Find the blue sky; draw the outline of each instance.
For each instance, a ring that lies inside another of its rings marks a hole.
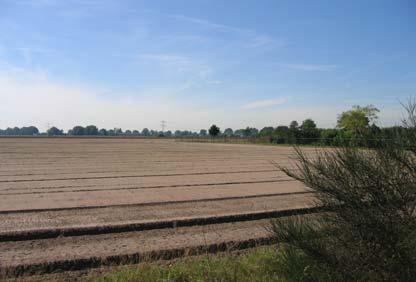
[[[315,119],[320,127],[335,127],[337,115],[353,105],[375,104],[381,111],[379,125],[398,124],[402,115],[399,102],[416,93],[416,1],[308,1],[252,0],[248,1],[178,0],[173,1],[45,0],[0,0],[0,127],[33,124],[44,130],[49,124],[67,129],[77,124],[95,124],[101,127],[120,127],[124,129],[159,128],[160,120],[168,120],[168,129],[187,129],[198,130],[216,122],[220,127],[271,126],[287,124],[292,120]]]

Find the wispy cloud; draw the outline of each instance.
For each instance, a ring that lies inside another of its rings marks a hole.
[[[137,56],[138,59],[143,60],[149,60],[163,62],[185,62],[189,63],[190,61],[187,57],[176,55],[161,53],[149,53],[147,54],[141,54]]]
[[[267,107],[279,105],[283,104],[287,102],[287,98],[277,98],[275,99],[259,100],[251,102],[242,106],[242,109],[254,109]]]
[[[221,83],[221,81],[215,78],[214,69],[210,65],[203,61],[192,57],[166,53],[149,53],[145,54],[141,54],[131,57],[138,62],[143,62],[155,64],[167,70],[171,73],[178,75],[178,79],[182,81],[181,91],[191,88],[194,86],[204,84],[210,84],[212,85]]]
[[[147,63],[156,64],[163,67],[168,67],[173,68],[177,71],[185,70],[189,67],[194,64],[192,59],[185,56],[167,53],[143,53],[139,54],[131,53],[114,53],[113,56],[122,58],[127,59],[131,62],[138,63]]]
[[[288,45],[285,40],[277,40],[273,37],[265,34],[260,33],[254,30],[246,28],[242,28],[223,24],[213,22],[203,19],[192,17],[190,17],[178,14],[173,15],[169,15],[169,17],[179,20],[184,21],[195,24],[207,29],[214,30],[226,33],[231,33],[244,38],[245,43],[244,45],[245,47],[256,48],[262,47],[267,45],[276,44],[280,47]]]
[[[178,55],[166,53],[149,53],[145,54],[140,54],[134,57],[139,63],[140,61],[147,62],[156,63],[162,67],[172,69],[178,72],[188,72],[190,71],[196,73],[204,73],[207,71],[207,67],[203,66],[202,64],[189,57],[185,56]]]
[[[207,80],[206,82],[209,84],[213,84],[216,85],[224,83],[220,80]]]
[[[189,22],[195,24],[206,27],[207,28],[221,30],[227,32],[235,32],[243,34],[252,33],[253,31],[249,29],[240,28],[222,24],[215,23],[207,20],[198,18],[190,17],[178,14],[173,14],[175,15],[170,15],[170,17],[176,19]]]
[[[180,34],[175,34],[163,35],[159,37],[160,39],[164,41],[171,42],[189,43],[193,43],[200,44],[209,41],[209,38],[204,36],[193,34],[186,34],[178,33]]]
[[[275,42],[275,39],[269,36],[265,35],[260,35],[258,36],[254,36],[251,41],[247,46],[250,47],[259,47],[267,45]]]
[[[339,67],[336,65],[331,65],[313,64],[285,64],[284,66],[290,69],[296,70],[307,71],[332,71]]]

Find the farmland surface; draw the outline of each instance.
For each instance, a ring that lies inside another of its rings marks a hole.
[[[277,170],[275,163],[286,166],[291,164],[294,151],[289,147],[179,142],[161,139],[87,138],[1,138],[0,143],[0,271],[5,275],[16,275],[88,268],[111,264],[140,262],[140,255],[151,253],[162,258],[173,257],[184,251],[214,249],[224,243],[248,246],[254,242],[266,242],[270,236],[264,227],[268,225],[269,218],[301,213],[311,205],[312,195],[302,184],[289,178]]]

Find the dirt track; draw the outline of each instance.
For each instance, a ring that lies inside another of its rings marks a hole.
[[[312,199],[311,193],[301,184],[289,178],[277,170],[272,161],[281,165],[289,165],[294,151],[289,147],[175,142],[174,140],[147,139],[82,139],[56,138],[38,139],[34,138],[16,139],[0,139],[0,234],[44,229],[92,227],[99,229],[101,225],[123,224],[225,215],[236,215],[264,211],[275,211],[309,207]],[[75,258],[106,255],[120,255],[123,248],[108,249],[103,242],[128,237],[130,243],[146,241],[133,250],[139,252],[180,246],[182,247],[200,245],[201,228],[196,226],[159,231],[170,240],[150,238],[151,231],[100,235],[62,238],[21,242],[0,242],[0,269],[25,262],[36,264],[58,260],[57,253],[62,253],[68,258]],[[232,232],[217,236],[212,242],[216,242],[264,237],[265,233],[256,231],[258,224],[264,225],[267,220],[254,223],[242,223],[245,235],[236,235]],[[221,230],[222,223],[204,227]],[[188,235],[182,236],[182,231]]]

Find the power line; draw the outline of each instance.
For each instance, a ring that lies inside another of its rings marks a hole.
[[[165,132],[165,127],[167,126],[167,122],[163,120],[161,122],[162,133]]]

